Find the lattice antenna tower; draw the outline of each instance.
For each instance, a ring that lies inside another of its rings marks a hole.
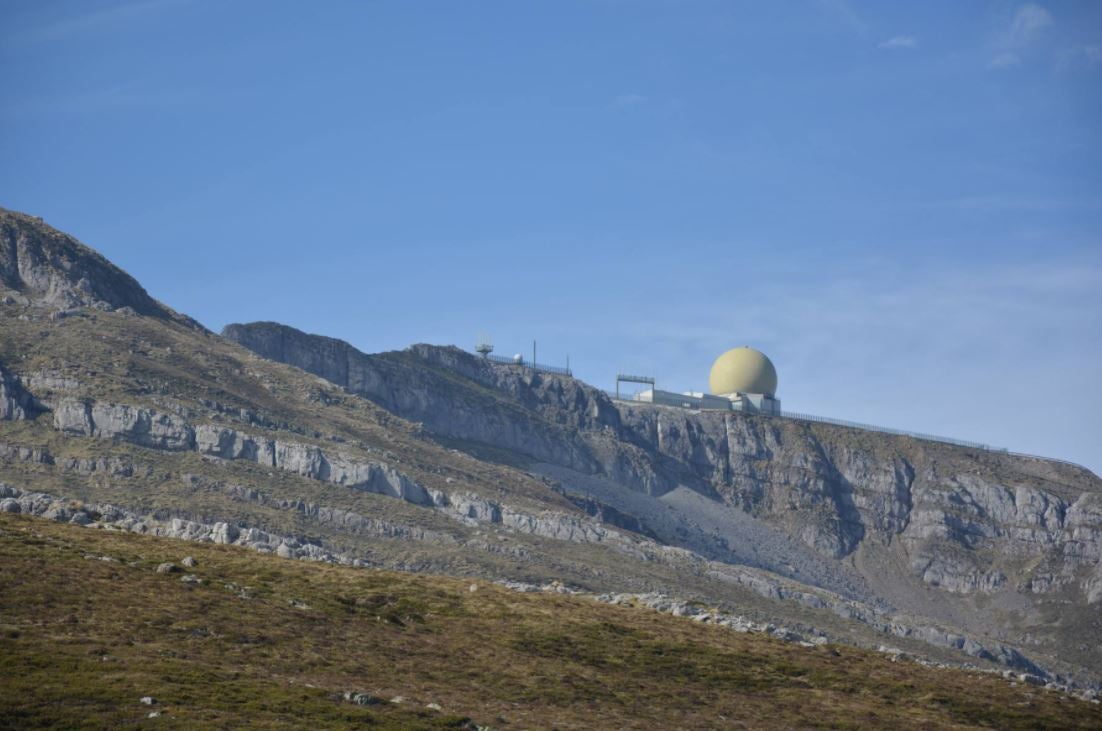
[[[480,333],[477,340],[475,351],[480,354],[483,358],[487,358],[492,353],[494,348],[491,339],[487,333]]]

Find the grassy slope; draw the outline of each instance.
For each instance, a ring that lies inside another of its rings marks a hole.
[[[0,442],[47,448],[56,458],[125,455],[154,471],[150,477],[118,479],[102,475],[82,476],[42,465],[4,464],[4,479],[19,487],[93,501],[107,501],[152,513],[166,512],[206,520],[230,520],[280,533],[325,540],[330,548],[357,553],[380,563],[429,564],[438,572],[503,576],[536,582],[556,578],[580,585],[632,591],[656,589],[683,596],[703,598],[754,617],[796,626],[805,621],[839,635],[854,633],[870,644],[883,641],[877,633],[844,622],[829,612],[811,612],[798,605],[770,603],[748,591],[651,562],[630,561],[610,547],[504,534],[489,527],[466,528],[443,516],[393,500],[336,487],[241,462],[214,465],[195,454],[165,453],[106,440],[74,438],[53,431],[49,413],[32,422],[0,422]],[[17,319],[23,308],[0,304],[0,362],[16,373],[53,372],[78,380],[81,394],[176,412],[183,410],[194,424],[215,420],[250,433],[315,444],[366,459],[384,459],[426,486],[474,492],[532,512],[548,509],[578,515],[579,511],[537,479],[502,464],[499,454],[483,461],[447,448],[402,419],[297,369],[258,358],[228,341],[177,324],[89,310],[56,322],[43,319],[41,312],[29,321]],[[519,547],[529,553],[523,561],[495,551],[367,539],[302,519],[294,513],[234,501],[215,489],[187,487],[181,478],[195,474],[211,484],[237,484],[257,488],[273,498],[309,500],[412,526],[426,527],[466,540],[483,533],[494,548]],[[271,430],[241,421],[234,413],[215,413],[205,402],[217,402],[232,410],[246,408],[283,427]],[[961,661],[949,651],[894,637],[891,644],[940,659]],[[1031,627],[1034,634],[1047,634],[1049,627]]]
[[[480,581],[471,593],[469,581],[294,562],[231,547],[193,544],[76,527],[17,516],[0,517],[0,727],[114,728],[154,723],[168,727],[332,728],[360,724],[382,727],[447,727],[466,715],[497,728],[704,728],[749,726],[1067,727],[1102,728],[1102,714],[1097,706],[982,675],[931,669],[848,648],[809,649],[643,610],[602,605],[582,597],[517,594]],[[345,689],[408,698],[405,704],[362,707],[337,699]],[[156,574],[155,566],[195,555],[200,585],[185,584],[178,574]],[[164,715],[153,721],[139,697],[154,695]],[[442,713],[423,709],[428,702],[440,703]],[[113,556],[114,563],[84,557]]]

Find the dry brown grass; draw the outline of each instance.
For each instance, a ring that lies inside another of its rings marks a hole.
[[[608,606],[583,597],[517,594],[490,584],[427,576],[352,569],[284,560],[234,547],[200,545],[69,526],[3,514],[0,529],[0,728],[111,728],[152,724],[181,728],[232,728],[455,727],[467,716],[498,728],[552,728],[883,727],[1102,728],[1098,706],[979,674],[930,669],[850,648],[811,649],[642,610]],[[345,689],[408,698],[405,704],[360,707],[338,698]],[[184,584],[180,574],[156,574],[156,565],[194,555],[201,584]],[[138,703],[144,694],[159,698],[160,719],[145,718],[151,708]],[[442,713],[423,709],[429,701],[441,704]]]

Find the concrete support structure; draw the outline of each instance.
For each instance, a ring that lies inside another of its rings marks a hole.
[[[764,394],[733,394],[715,395],[696,392],[677,393],[655,389],[649,389],[635,395],[634,400],[645,403],[697,410],[741,411],[755,413],[780,414],[780,400]]]

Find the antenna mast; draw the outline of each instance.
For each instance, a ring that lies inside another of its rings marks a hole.
[[[476,344],[475,351],[480,354],[483,358],[487,358],[493,351],[493,345],[489,336],[484,333],[480,333]]]

